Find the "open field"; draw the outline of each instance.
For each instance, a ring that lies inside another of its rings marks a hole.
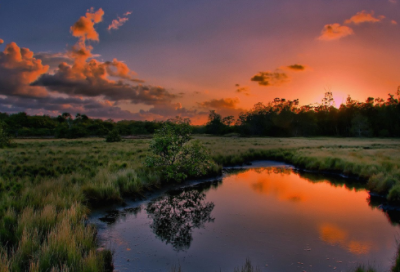
[[[128,139],[115,143],[106,143],[101,137],[75,140],[57,140],[53,139],[39,140],[28,139],[16,141],[18,145],[14,148],[0,149],[0,245],[0,271],[110,271],[111,254],[108,250],[98,251],[96,241],[96,230],[85,222],[85,218],[94,205],[123,202],[124,197],[131,197],[161,185],[163,181],[157,172],[144,168],[142,164],[148,153],[149,139]],[[378,193],[386,195],[390,201],[400,202],[400,139],[314,138],[247,138],[195,136],[209,149],[214,160],[221,165],[241,164],[257,159],[270,159],[283,160],[304,168],[321,171],[332,171],[360,177],[366,187]],[[220,173],[220,168],[216,167],[211,173]]]

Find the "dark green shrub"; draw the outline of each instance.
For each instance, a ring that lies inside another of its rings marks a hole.
[[[106,140],[106,142],[118,142],[122,140],[120,135],[119,135],[118,131],[114,129],[115,130],[110,131],[107,135]]]

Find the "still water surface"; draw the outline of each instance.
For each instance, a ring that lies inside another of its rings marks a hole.
[[[235,268],[243,265],[247,257],[263,271],[350,271],[359,263],[372,265],[380,271],[389,271],[396,251],[396,238],[400,238],[395,211],[389,215],[381,210],[371,201],[368,192],[344,180],[319,175],[299,173],[289,166],[264,162],[261,167],[242,170],[231,170],[220,180],[182,186],[147,200],[134,203],[128,208],[104,215],[96,221],[100,230],[99,236],[106,246],[115,250],[114,263],[117,271],[168,271],[173,265],[180,265],[183,272],[210,271],[220,271],[233,272]]]

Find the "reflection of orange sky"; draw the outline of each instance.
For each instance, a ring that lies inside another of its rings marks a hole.
[[[332,245],[338,245],[354,254],[366,254],[370,252],[373,247],[373,242],[358,235],[360,229],[346,225],[347,221],[351,222],[355,215],[360,221],[368,220],[371,215],[366,200],[368,195],[366,191],[356,192],[345,187],[335,187],[327,181],[323,181],[316,183],[309,182],[302,178],[296,173],[289,169],[279,173],[273,168],[266,168],[261,170],[259,169],[249,170],[237,175],[238,181],[248,183],[252,190],[261,195],[272,197],[282,203],[291,203],[295,205],[291,208],[296,210],[300,214],[306,214],[314,219],[321,240]],[[343,209],[347,213],[340,213]]]
[[[341,209],[356,209],[365,208],[365,200],[368,196],[367,192],[357,192],[343,188],[339,188],[333,192],[331,188],[335,185],[331,185],[328,181],[315,184],[307,182],[297,174],[285,169],[285,173],[274,174],[274,168],[266,168],[261,171],[259,170],[250,170],[237,175],[238,179],[244,182],[252,181],[251,186],[252,189],[261,194],[275,196],[279,201],[284,201],[296,199],[297,201],[301,200],[306,207],[314,201],[320,201],[324,206],[324,211],[328,210],[333,213]],[[338,202],[337,200],[339,196],[342,201]],[[331,203],[335,203],[334,207]]]

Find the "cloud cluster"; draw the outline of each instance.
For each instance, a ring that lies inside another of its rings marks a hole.
[[[277,70],[273,72],[268,71],[264,72],[260,72],[252,77],[251,81],[257,82],[260,86],[278,86],[289,81],[290,81],[290,79],[288,75],[284,72]]]
[[[321,40],[327,41],[340,39],[347,36],[355,34],[354,33],[354,32],[350,27],[338,24],[339,23],[335,23],[333,24],[329,24],[325,25],[323,31],[322,29],[321,34],[318,39]]]
[[[166,116],[173,117],[177,115],[186,116],[196,114],[196,110],[188,110],[171,100],[181,97],[180,95],[172,94],[164,88],[144,85],[142,80],[136,78],[136,74],[123,62],[116,59],[103,62],[96,59],[92,53],[92,47],[86,44],[88,40],[99,41],[99,36],[94,26],[103,20],[104,11],[100,9],[96,11],[92,8],[70,27],[71,34],[78,38],[78,42],[64,53],[52,53],[44,52],[35,54],[27,48],[21,48],[15,43],[8,44],[3,52],[0,52],[0,96],[0,111],[12,112],[25,111],[31,114],[59,114],[64,111],[84,113],[91,117],[112,118],[161,119]],[[154,106],[150,110],[132,113],[119,107],[119,103],[138,104],[144,104]],[[130,11],[123,15],[128,16]],[[52,71],[48,74],[50,66]]]
[[[133,13],[129,11],[125,13],[124,12],[124,17],[119,17],[118,15],[117,19],[114,19],[108,27],[107,29],[110,31],[113,29],[116,30],[123,25],[129,20],[128,17],[128,16]]]
[[[117,60],[102,62],[92,58],[91,47],[86,45],[85,41],[88,39],[99,41],[98,34],[94,28],[94,24],[100,22],[104,13],[101,8],[96,12],[91,9],[71,27],[71,31],[74,36],[79,37],[78,43],[71,48],[67,55],[73,60],[73,63],[61,62],[53,74],[43,74],[30,86],[40,86],[45,87],[50,91],[66,94],[72,96],[79,96],[94,97],[101,96],[110,101],[119,101],[124,100],[134,104],[143,103],[143,104],[152,105],[169,102],[178,96],[169,93],[167,90],[161,87],[156,87],[139,85],[135,86],[129,83],[142,83],[142,80],[135,78],[135,72],[131,71],[125,63]]]
[[[0,39],[0,44],[3,44],[4,42],[4,40],[2,39]]]
[[[353,29],[347,26],[337,23],[329,24],[325,25],[318,39],[325,41],[337,40],[345,37],[354,34]],[[344,21],[344,24],[353,24],[358,25],[364,23],[376,23],[380,22],[386,18],[385,16],[381,15],[377,17],[374,17],[374,11],[368,12],[364,10],[357,13],[350,18]],[[393,20],[392,23],[393,25]]]
[[[36,80],[41,75],[47,72],[50,66],[46,65],[43,65],[41,60],[34,58],[34,53],[27,48],[20,48],[15,42],[6,45],[4,52],[0,52],[0,94],[6,95],[25,96],[47,96],[47,91],[43,88],[30,86],[30,83]]]

